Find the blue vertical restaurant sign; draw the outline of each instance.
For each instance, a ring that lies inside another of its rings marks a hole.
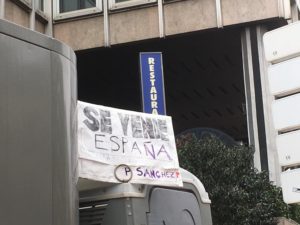
[[[141,52],[140,55],[140,65],[141,81],[142,91],[143,111],[146,113],[165,115],[166,113],[165,101],[164,84],[163,71],[162,54],[159,52]]]

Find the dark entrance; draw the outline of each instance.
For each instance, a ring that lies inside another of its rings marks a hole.
[[[102,48],[77,52],[78,62],[78,77],[79,99],[83,101],[125,109],[141,111],[141,106],[139,68],[139,52],[148,51],[158,51],[163,53],[167,114],[172,116],[175,132],[177,134],[187,129],[199,127],[206,127],[213,128],[223,131],[237,140],[247,141],[247,128],[243,76],[240,29],[230,29],[214,30],[177,36],[120,45],[109,48]]]

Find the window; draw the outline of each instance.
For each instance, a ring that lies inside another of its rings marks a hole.
[[[123,8],[135,6],[140,5],[146,4],[158,1],[156,0],[109,0],[109,4],[110,4],[109,6],[111,10]]]
[[[66,0],[60,0],[59,14],[60,13],[61,13],[73,11],[95,7],[96,7],[96,0],[72,0],[74,1]]]
[[[44,0],[37,0],[35,1],[36,3],[36,9],[37,9],[43,12],[44,10]]]
[[[63,19],[73,17],[86,15],[102,11],[102,1],[100,0],[55,0],[54,3],[54,11],[55,9],[54,15],[54,19]]]

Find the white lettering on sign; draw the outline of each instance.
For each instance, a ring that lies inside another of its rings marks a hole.
[[[98,163],[97,166],[104,167],[108,165],[115,167],[119,165],[126,165],[130,167],[134,167],[133,171],[134,177],[133,182],[137,183],[155,179],[157,182],[162,183],[168,178],[168,184],[174,181],[177,186],[182,181],[180,176],[165,175],[165,171],[170,169],[175,173],[179,171],[179,166],[171,118],[167,116],[148,114],[117,109],[82,102],[78,102],[78,148],[80,160],[90,160]],[[109,176],[106,174],[93,175],[104,181],[107,180],[103,178]],[[153,101],[153,106],[157,105],[157,102]],[[113,179],[117,178],[110,178],[109,182]],[[144,170],[139,168],[147,168]],[[155,176],[151,174],[155,172]]]
[[[151,98],[151,102],[152,114],[156,114],[157,115],[158,113],[157,108],[158,110],[157,97],[157,91],[155,85],[155,74],[154,70],[155,60],[153,57],[149,57],[148,60],[150,75],[150,79],[151,87],[150,92]]]

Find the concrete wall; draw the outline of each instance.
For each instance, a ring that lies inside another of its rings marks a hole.
[[[166,35],[173,35],[173,34],[189,32],[211,28],[217,27],[216,17],[216,13],[215,0],[188,0],[165,5],[164,7],[165,17],[165,25]]]
[[[28,12],[27,12],[22,8],[11,1],[10,0],[6,0],[5,3],[5,19],[22,26],[29,28],[29,22],[30,16]]]
[[[61,23],[55,24],[53,28],[53,33],[54,37],[69,45],[75,50],[92,48],[102,46],[104,45],[104,35],[103,20],[103,16],[94,17],[90,18],[82,19]]]
[[[111,14],[109,18],[110,22],[110,28],[111,44],[117,44],[121,43],[134,41],[141,40],[158,37],[159,32],[158,21],[158,11],[156,7],[150,7],[148,8],[138,9],[127,11],[120,13]]]
[[[164,13],[164,31],[166,36],[171,35],[208,29],[217,27],[216,0],[186,0],[168,3],[163,5]],[[108,43],[111,45],[159,37],[159,22],[158,9],[157,5],[129,9],[118,12],[109,12],[108,21],[109,26],[108,33],[110,38]],[[80,18],[67,21],[59,21],[54,24],[54,37],[68,44],[76,50],[85,49],[104,46],[104,34],[103,15],[99,15],[91,18],[85,19]],[[245,0],[241,1],[231,0],[221,0],[221,23],[225,26],[279,17],[284,14],[280,10],[280,5],[278,0]]]
[[[222,0],[222,6],[223,22],[225,26],[235,24],[266,19],[268,18],[277,17],[282,13],[279,10],[278,1],[274,0],[245,0],[241,1],[231,0]]]
[[[45,24],[44,24],[38,20],[36,20],[35,23],[35,30],[41,33],[45,33]]]
[[[39,19],[36,17],[35,23],[34,25],[30,25],[30,17],[32,10],[32,8],[29,3],[28,5],[21,2],[19,2],[19,4],[14,3],[19,1],[17,1],[5,0],[4,7],[4,18],[9,21],[21,26],[28,28],[33,28],[34,26],[34,30],[39,32],[41,33],[45,33],[46,28],[46,24],[40,21],[43,21]]]
[[[106,45],[112,45],[142,40],[154,38],[158,38],[160,35],[159,16],[157,4],[133,8],[120,11],[108,12],[108,28],[106,32],[104,30],[104,20],[103,13],[91,15],[87,18],[73,18],[63,21],[54,21],[53,30],[53,36],[69,45],[75,50],[88,49],[97,47],[101,47],[105,45],[105,32],[109,38]],[[168,3],[163,5],[163,25],[164,23],[163,31],[165,36],[214,28],[218,27],[217,18],[216,0],[182,0]],[[279,17],[283,15],[282,8],[282,1],[278,0],[245,0],[241,1],[231,0],[221,0],[221,23],[224,26]],[[30,17],[31,9],[18,6],[14,2],[18,0],[5,0],[5,19],[25,27],[30,28]],[[46,25],[37,19],[34,25],[36,31],[45,33]]]

